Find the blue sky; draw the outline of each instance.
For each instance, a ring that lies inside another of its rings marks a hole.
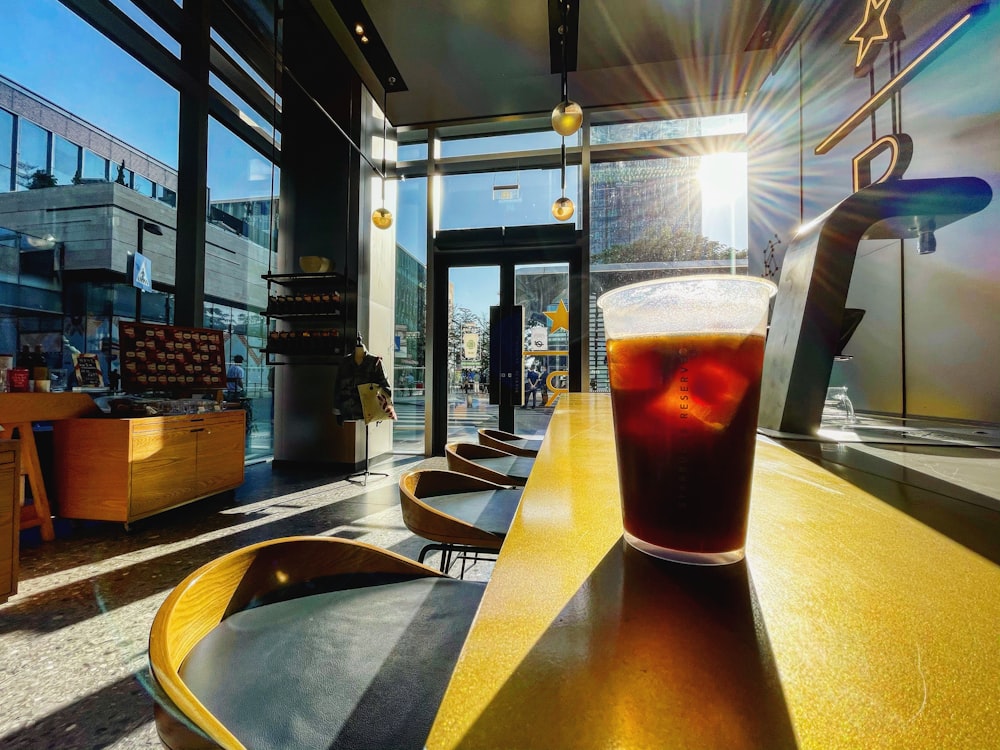
[[[5,32],[0,51],[0,73],[84,120],[172,167],[177,165],[178,95],[173,89],[75,15],[56,0],[2,0]]]
[[[176,91],[56,0],[1,0],[4,25],[4,42],[0,47],[0,73],[65,110],[170,167],[177,169],[179,97]],[[270,168],[261,170],[261,157],[219,125],[212,122],[209,133],[209,185],[214,199],[266,196],[270,189]],[[176,55],[178,44],[157,29],[125,0],[115,2]]]

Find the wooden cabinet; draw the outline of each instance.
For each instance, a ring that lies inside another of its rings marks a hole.
[[[245,411],[233,410],[200,414],[142,418],[65,420],[55,424],[57,515],[68,518],[130,522],[202,498],[238,487],[244,480]]]
[[[19,554],[18,548],[19,538],[20,495],[19,446],[18,441],[0,440],[0,603],[4,602],[17,591],[18,566]]]

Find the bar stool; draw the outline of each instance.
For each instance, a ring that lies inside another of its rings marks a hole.
[[[474,443],[456,442],[445,445],[445,451],[449,469],[500,484],[525,486],[535,458],[528,456],[519,456],[494,448]]]
[[[423,563],[427,553],[434,550],[442,552],[440,570],[448,574],[453,561],[452,554],[462,561],[460,578],[464,577],[467,559],[478,560],[481,553],[495,555],[501,547],[519,503],[523,489],[498,484],[459,472],[431,469],[417,470],[403,474],[398,481],[403,522],[412,533],[431,541],[419,552],[418,561]]]
[[[513,433],[491,428],[479,428],[478,433],[478,444],[492,447],[516,455],[533,457],[537,455],[542,443],[542,439],[531,439]]]
[[[156,614],[149,637],[149,664],[156,683],[154,714],[160,739],[171,750],[212,747],[337,748],[382,747],[422,749],[485,588],[483,583],[456,580],[399,555],[363,543],[331,537],[286,537],[254,544],[211,561],[185,578],[169,595]]]

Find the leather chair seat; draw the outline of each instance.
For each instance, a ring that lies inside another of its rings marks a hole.
[[[326,579],[324,591],[241,610],[225,618],[197,643],[182,664],[180,674],[196,696],[247,748],[350,748],[356,750],[383,748],[422,748],[484,590],[484,584],[440,578],[379,575],[362,580],[356,576]]]

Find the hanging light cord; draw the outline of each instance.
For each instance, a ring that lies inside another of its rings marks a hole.
[[[566,191],[566,169],[567,165],[565,136],[561,140],[561,183],[562,197],[565,197]]]
[[[387,102],[387,86],[383,91],[382,115],[383,121],[382,160],[381,165],[381,188],[382,206],[385,207],[386,163],[387,141],[387,112],[386,108]],[[394,84],[394,78],[390,78],[389,84]]]
[[[564,106],[568,104],[568,70],[566,42],[568,31],[568,3],[560,0],[561,26],[560,25],[561,37],[562,74],[561,79],[562,98]],[[565,198],[566,188],[566,139],[562,136],[561,141],[561,195]]]
[[[560,18],[561,22],[560,31],[560,37],[562,64],[561,79],[561,91],[563,104],[567,105],[569,101],[568,96],[568,68],[566,42],[568,31],[568,3],[560,0]]]

